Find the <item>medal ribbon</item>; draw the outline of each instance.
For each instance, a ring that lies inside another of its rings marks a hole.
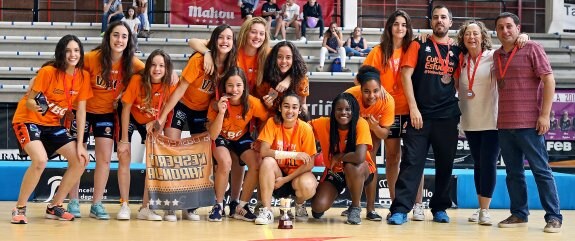
[[[478,68],[480,61],[481,60],[483,51],[481,51],[476,59],[474,68],[473,73],[473,75],[470,74],[470,69],[471,69],[470,65],[472,56],[469,53],[467,64],[467,75],[469,84],[468,87],[469,92],[472,92],[472,88],[474,83],[476,72]]]
[[[498,63],[500,75],[501,80],[503,80],[505,76],[508,69],[509,65],[511,61],[515,55],[519,47],[515,46],[512,51],[511,54],[508,59],[505,65],[504,69],[502,68],[501,63],[501,55],[498,55]]]
[[[438,59],[441,65],[442,71],[443,69],[443,74],[446,75],[448,74],[449,60],[449,53],[450,45],[447,45],[447,52],[445,60],[443,59],[442,58],[441,52],[439,50],[438,46],[436,42],[432,37],[431,40],[434,46],[436,52],[438,56]]]

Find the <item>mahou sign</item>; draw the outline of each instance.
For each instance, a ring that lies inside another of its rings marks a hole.
[[[240,26],[244,20],[241,19],[240,8],[238,5],[238,0],[171,0],[170,23],[175,24],[206,25],[213,25],[228,24],[234,26]],[[325,24],[331,22],[331,17],[333,13],[333,0],[316,0],[321,6]],[[256,16],[261,16],[261,9],[263,4],[268,1],[262,0],[259,3],[254,14]],[[300,6],[300,14],[303,10],[303,6],[308,0],[296,0],[293,2]],[[279,0],[275,3],[280,7],[285,3],[285,0]]]

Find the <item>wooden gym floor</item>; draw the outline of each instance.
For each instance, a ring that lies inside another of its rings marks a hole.
[[[541,231],[545,225],[543,218],[544,212],[540,210],[531,211],[529,226],[525,228],[501,229],[495,224],[510,215],[508,210],[490,210],[495,226],[482,226],[467,222],[467,217],[475,211],[468,209],[456,209],[448,210],[451,220],[450,224],[439,224],[431,221],[432,217],[430,211],[426,210],[426,221],[420,222],[410,221],[402,226],[392,226],[382,222],[374,222],[363,219],[361,225],[345,225],[345,217],[338,216],[344,208],[335,208],[328,210],[322,219],[318,220],[311,218],[303,222],[296,221],[293,230],[277,230],[278,221],[277,216],[274,225],[264,226],[228,218],[219,223],[207,222],[208,207],[198,210],[203,219],[197,222],[179,219],[178,222],[160,222],[144,221],[135,219],[139,205],[131,204],[132,221],[119,221],[115,220],[101,221],[89,217],[89,204],[85,203],[81,205],[83,217],[71,222],[43,219],[46,203],[28,203],[28,225],[14,225],[9,222],[9,214],[16,202],[0,202],[0,209],[5,216],[0,223],[0,240],[19,240],[52,241],[73,240],[78,241],[101,240],[111,241],[120,240],[152,240],[156,241],[179,240],[294,240],[302,241],[337,240],[397,240],[401,241],[416,240],[508,240],[575,240],[575,210],[563,211],[564,220],[562,232],[557,234],[548,234]],[[113,219],[119,208],[117,204],[105,204]],[[377,209],[381,216],[385,216],[389,210]],[[362,209],[362,218],[365,218],[365,209]],[[279,215],[278,209],[274,208],[275,214]],[[310,207],[307,212],[311,214]]]

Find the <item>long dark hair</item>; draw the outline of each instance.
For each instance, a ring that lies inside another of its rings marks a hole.
[[[83,45],[79,39],[74,35],[69,34],[62,37],[58,42],[55,48],[54,59],[48,61],[43,64],[42,67],[50,65],[59,70],[60,71],[65,72],[67,67],[66,58],[66,47],[70,41],[74,41],[78,44],[80,52],[80,58],[77,63],[75,67],[82,70],[84,63],[84,52]]]
[[[102,68],[101,78],[107,83],[111,86],[111,81],[110,77],[112,68],[112,51],[110,45],[110,37],[114,29],[118,26],[123,26],[127,29],[128,35],[127,45],[122,54],[122,77],[123,75],[122,84],[125,86],[127,86],[131,77],[133,73],[132,70],[135,47],[132,37],[132,33],[129,26],[125,22],[117,21],[110,24],[107,29],[103,36],[102,43],[97,47],[93,50],[100,50],[100,64]]]
[[[283,117],[280,110],[283,103],[287,97],[295,97],[298,101],[300,105],[300,111],[301,109],[301,102],[300,98],[295,92],[288,90],[287,90],[283,96],[279,97],[280,99],[280,103],[278,108],[276,108],[276,115],[273,117],[276,124],[282,124],[283,122]]]
[[[207,46],[210,51],[210,54],[215,64],[219,53],[217,43],[219,36],[224,30],[229,29],[232,31],[232,48],[225,58],[224,62],[224,66],[220,66],[225,70],[229,70],[237,65],[236,59],[237,54],[236,41],[235,34],[231,28],[229,24],[220,25],[213,30]],[[213,83],[217,83],[218,77],[218,72],[216,67],[216,71],[213,71],[212,75],[208,76]]]
[[[397,17],[401,17],[405,18],[406,22],[406,33],[403,38],[402,45],[402,51],[406,52],[411,42],[413,37],[413,33],[411,20],[409,15],[405,11],[401,10],[397,10],[391,14],[386,23],[384,32],[381,38],[380,46],[382,59],[383,63],[383,68],[387,70],[389,66],[389,60],[393,57],[394,47],[392,29]]]
[[[357,131],[356,129],[357,123],[359,119],[359,105],[357,101],[354,96],[348,93],[344,92],[337,95],[332,103],[330,115],[329,155],[330,157],[339,153],[345,153],[354,152],[356,148]],[[339,150],[339,143],[340,139],[338,129],[338,124],[335,116],[336,104],[339,100],[343,100],[347,102],[350,106],[352,115],[350,120],[349,125],[345,150]]]
[[[282,80],[288,76],[292,77],[291,78],[291,83],[289,87],[289,90],[295,91],[300,82],[304,79],[307,73],[307,67],[303,59],[296,46],[292,42],[288,41],[283,41],[276,44],[272,49],[266,60],[264,69],[264,73],[263,78],[260,83],[257,83],[258,87],[262,82],[270,83],[271,88],[275,88]],[[278,66],[277,61],[279,48],[286,46],[291,49],[292,55],[292,66],[286,73],[282,74]]]
[[[245,121],[245,117],[249,109],[249,88],[247,85],[247,80],[246,76],[244,72],[241,68],[235,66],[225,72],[224,76],[222,78],[219,82],[218,87],[218,91],[222,96],[226,93],[225,89],[227,82],[231,77],[235,76],[239,76],[242,80],[244,87],[240,100],[242,107],[242,117]],[[226,112],[226,118],[230,112]]]
[[[169,91],[173,69],[173,65],[170,56],[161,49],[155,49],[149,56],[145,64],[145,68],[138,74],[142,75],[142,80],[141,84],[143,91],[142,93],[144,98],[143,99],[144,106],[150,107],[152,100],[153,96],[152,89],[152,79],[150,73],[150,71],[154,57],[158,56],[162,56],[164,61],[165,71],[165,75],[163,76],[161,81],[163,98],[167,100],[167,95]]]

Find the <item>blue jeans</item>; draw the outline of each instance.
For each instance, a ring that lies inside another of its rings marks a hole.
[[[358,51],[350,47],[346,46],[345,45],[346,55],[348,55],[349,56],[351,52],[353,54],[350,56],[361,56],[362,52],[363,54],[363,56],[367,56],[372,49],[373,48],[368,47],[368,48],[361,51]]]
[[[109,23],[108,20],[108,16],[111,14],[107,12],[102,15],[102,25],[101,32],[105,32],[108,24],[117,21],[121,21],[122,18],[124,18],[124,16],[123,14],[119,14],[112,16]]]
[[[546,212],[544,219],[547,221],[552,218],[556,218],[562,221],[562,216],[560,213],[559,201],[556,184],[550,167],[548,163],[548,155],[545,144],[544,136],[538,134],[534,128],[527,128],[523,129],[499,129],[499,141],[504,162],[505,162],[507,175],[506,182],[511,203],[510,210],[512,214],[522,219],[527,220],[529,214],[527,196],[527,191],[523,161],[527,159],[534,176],[542,206]]]

